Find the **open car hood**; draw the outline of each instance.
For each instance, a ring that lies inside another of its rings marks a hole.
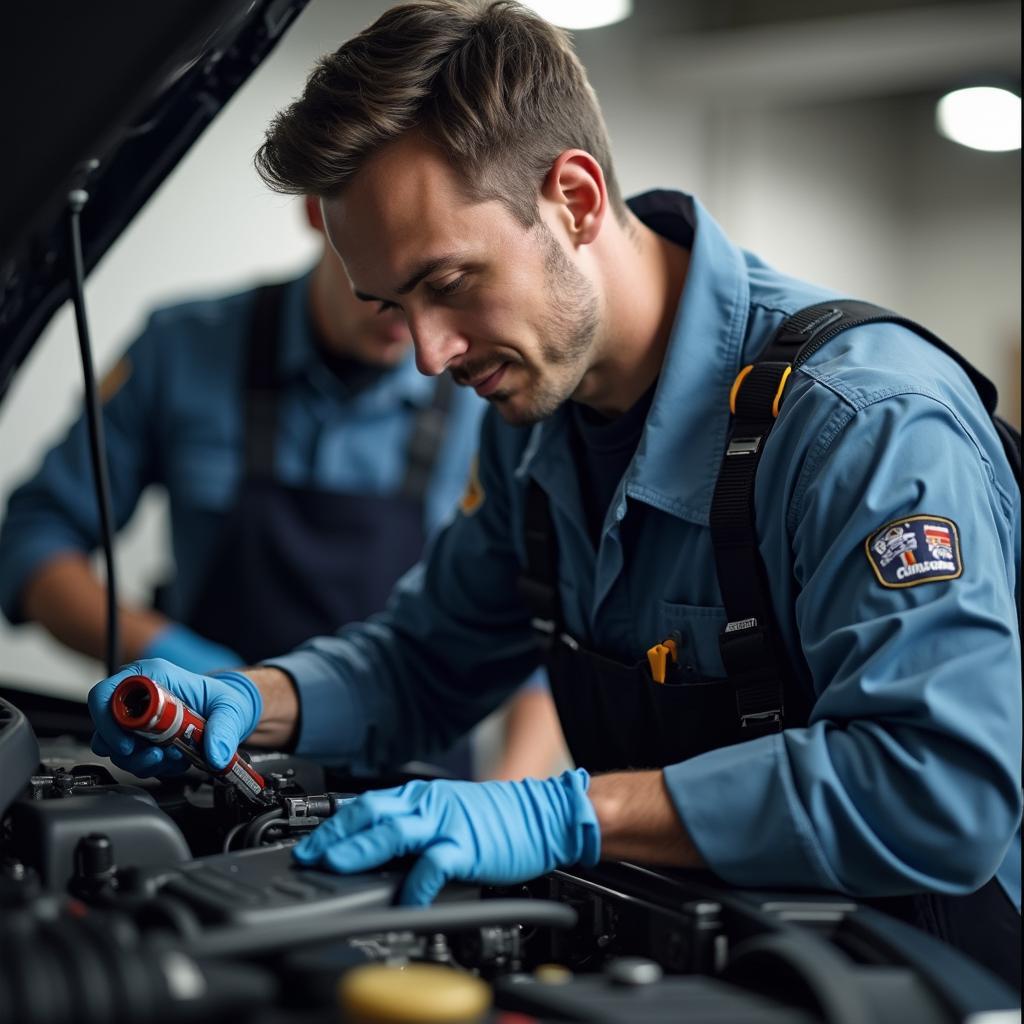
[[[90,196],[80,219],[85,270],[90,271],[232,95],[273,48],[309,0],[105,0],[100,4],[62,5],[58,14],[49,4],[14,4],[4,15],[5,55],[0,64],[0,95],[5,97],[3,186],[0,190],[0,399],[7,390],[14,373],[52,317],[70,294],[71,261],[67,217],[68,194],[84,188]]]

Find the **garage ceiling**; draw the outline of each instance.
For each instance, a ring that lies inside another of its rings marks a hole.
[[[1021,8],[1017,2],[938,2],[930,0],[635,0],[635,16],[616,26],[575,35],[583,57],[601,45],[598,36],[605,34],[619,45],[631,45],[653,83],[711,103],[759,105],[918,93],[983,80],[1019,88],[1020,70]]]

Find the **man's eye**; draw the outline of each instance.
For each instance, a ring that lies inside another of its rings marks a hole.
[[[394,309],[398,308],[397,304],[386,300],[378,300],[378,313],[384,313]]]
[[[450,295],[458,291],[463,285],[466,279],[466,275],[462,275],[439,287],[431,287],[431,290],[435,295],[444,296]]]

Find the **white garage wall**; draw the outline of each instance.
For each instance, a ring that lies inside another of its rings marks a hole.
[[[899,308],[943,333],[991,375],[1006,380],[1020,347],[1020,155],[971,153],[934,136],[926,97],[767,108],[712,108],[663,91],[645,66],[645,49],[623,28],[578,35],[578,46],[604,107],[625,192],[655,187],[680,187],[697,193],[734,239],[788,271]],[[208,130],[91,276],[86,291],[99,370],[111,364],[154,305],[199,293],[213,293],[302,267],[316,249],[296,203],[267,192],[250,165],[269,116],[300,91],[311,61],[372,20],[387,3],[314,0],[290,33]],[[78,355],[70,310],[62,310],[42,337],[0,408],[0,502],[37,465],[42,454],[65,430],[80,402]],[[102,673],[97,663],[65,652],[33,626],[12,629],[0,622],[0,674],[52,692],[80,693]],[[125,592],[141,598],[160,575],[166,559],[165,510],[160,495],[149,495],[118,545],[120,578]]]
[[[696,193],[738,245],[753,250],[784,271],[899,310],[943,335],[1002,386],[1004,415],[1020,423],[1020,383],[1006,378],[1019,366],[1021,302],[1020,279],[1020,153],[974,152],[940,137],[933,128],[933,94],[869,98],[769,105],[756,97],[719,103],[706,96],[701,104],[661,90],[657,83],[667,77],[646,64],[644,51],[618,45],[610,32],[579,35],[578,48],[601,100],[612,139],[619,178],[626,193],[654,187],[675,187]]]

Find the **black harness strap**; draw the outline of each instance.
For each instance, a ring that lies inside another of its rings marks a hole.
[[[413,425],[407,450],[406,470],[400,493],[409,500],[422,501],[428,487],[442,442],[449,408],[455,385],[448,374],[442,374],[436,382],[432,403],[420,411]]]
[[[801,365],[823,345],[837,334],[852,327],[879,322],[891,322],[912,330],[956,362],[970,380],[991,419],[1015,478],[1020,486],[1022,472],[1021,435],[1018,429],[997,414],[998,393],[994,384],[957,351],[925,327],[882,307],[854,300],[841,300],[827,305],[841,310],[843,317],[819,331],[813,341],[808,343],[800,350],[794,363],[794,370]],[[825,307],[817,306],[808,309],[820,309]]]
[[[838,300],[807,307],[783,321],[756,362],[743,368],[732,388],[730,403],[734,417],[712,503],[710,521],[719,584],[728,621],[719,641],[725,671],[736,687],[736,703],[742,726],[750,736],[782,730],[785,716],[784,697],[785,680],[793,678],[772,609],[766,571],[758,549],[754,500],[756,474],[763,449],[777,416],[790,375],[827,342],[845,330],[870,323],[890,322],[914,331],[956,361],[967,374],[994,423],[1012,467],[1020,481],[1020,434],[994,414],[998,398],[995,386],[959,354],[931,332],[912,321],[882,307],[851,300]]]
[[[733,421],[712,503],[710,521],[717,576],[728,621],[720,639],[720,649],[727,676],[735,689],[736,706],[743,735],[749,739],[784,728],[788,700],[790,724],[803,724],[810,708],[792,683],[796,677],[782,641],[773,609],[766,571],[758,549],[754,503],[756,473],[764,446],[775,422],[791,372],[840,332],[869,323],[891,322],[913,330],[961,365],[991,415],[998,401],[995,386],[960,355],[922,326],[881,307],[850,300],[838,300],[806,308],[787,318],[776,331],[755,363],[743,368],[731,393]],[[518,584],[533,617],[533,625],[548,647],[563,635],[564,625],[558,585],[557,544],[547,496],[532,478],[527,487],[524,514],[526,563]],[[992,415],[1008,458],[1020,480],[1020,436],[1010,425]]]
[[[273,479],[274,463],[278,417],[278,360],[281,314],[286,283],[264,285],[257,290],[252,307],[245,381],[245,471],[249,478]]]
[[[751,738],[782,729],[785,708],[783,687],[785,656],[778,646],[779,635],[771,605],[764,566],[758,552],[753,501],[756,474],[765,441],[772,428],[795,357],[802,347],[826,327],[835,323],[842,314],[834,308],[813,307],[787,319],[774,334],[758,361],[743,369],[729,397],[733,419],[726,452],[713,496],[710,524],[718,580],[728,621],[720,639],[720,651],[726,674],[735,687],[736,703],[742,729]]]
[[[524,531],[526,564],[518,579],[519,589],[532,615],[531,624],[547,649],[553,644],[563,629],[563,618],[558,583],[558,549],[547,495],[535,480],[530,478],[526,491],[524,511]]]
[[[246,372],[245,411],[245,466],[249,478],[274,479],[275,456],[279,407],[280,381],[278,370],[282,307],[287,281],[263,286],[258,289],[253,302]],[[431,403],[420,410],[413,424],[407,449],[405,473],[399,493],[404,498],[422,502],[429,485],[440,449],[454,388],[452,380],[446,373],[438,379]]]

